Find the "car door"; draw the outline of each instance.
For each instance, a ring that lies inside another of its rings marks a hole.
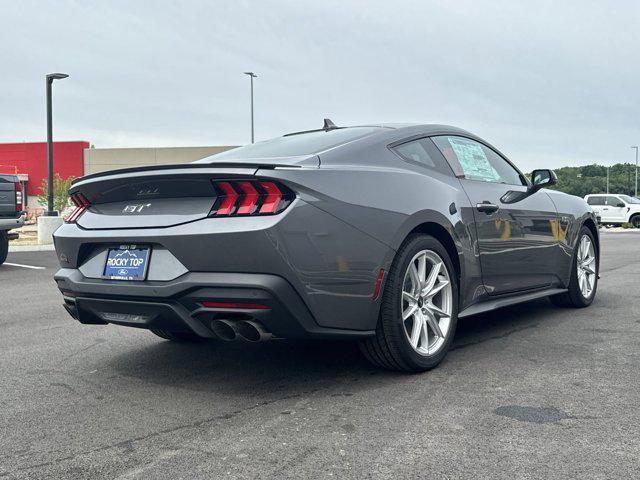
[[[449,162],[459,178],[463,188],[470,200],[477,234],[477,246],[485,288],[490,295],[496,295],[548,286],[555,280],[559,252],[558,229],[558,215],[554,204],[547,193],[542,190],[530,194],[527,180],[511,163],[487,145],[466,137],[454,136],[440,136],[431,138]]]
[[[603,207],[603,211],[606,212],[606,221],[616,223],[621,223],[625,222],[626,217],[627,209],[625,202],[617,196],[605,196],[605,206]],[[603,217],[603,221],[605,221],[605,217]]]

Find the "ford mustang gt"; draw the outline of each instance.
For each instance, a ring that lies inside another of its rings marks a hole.
[[[419,372],[437,366],[450,348],[459,318],[546,296],[560,306],[585,307],[592,303],[597,289],[600,247],[596,219],[585,200],[545,188],[557,182],[552,170],[533,170],[530,179],[492,145],[465,130],[441,125],[386,125],[339,127],[326,119],[322,129],[299,132],[226,151],[191,164],[132,168],[88,175],[75,181],[69,192],[76,208],[54,235],[60,269],[54,277],[68,312],[82,324],[115,324],[148,329],[160,337],[174,341],[231,340],[260,341],[276,338],[350,339],[358,341],[365,356],[378,367]]]

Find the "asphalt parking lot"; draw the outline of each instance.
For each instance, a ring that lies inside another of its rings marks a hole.
[[[53,252],[11,253],[7,262],[41,268],[5,265],[0,268],[0,477],[13,478],[603,478],[637,478],[640,463],[640,233],[603,234],[602,276],[595,304],[586,310],[557,310],[546,299],[461,321],[453,349],[440,367],[426,374],[412,375],[380,371],[368,365],[350,343],[302,343],[279,341],[261,344],[175,345],[144,331],[111,326],[82,326],[66,315],[52,277],[58,265]]]

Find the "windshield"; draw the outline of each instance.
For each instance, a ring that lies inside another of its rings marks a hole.
[[[267,140],[225,151],[207,158],[207,160],[239,159],[298,156],[311,155],[331,148],[369,135],[380,130],[380,127],[352,127],[326,131],[319,131],[290,135]]]
[[[634,204],[640,204],[640,199],[626,195],[618,195],[619,197],[627,203]]]

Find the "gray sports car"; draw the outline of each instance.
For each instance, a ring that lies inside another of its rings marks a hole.
[[[145,328],[163,338],[176,341],[195,341],[207,339],[260,341],[272,338],[338,338],[358,340],[364,354],[374,364],[391,369],[421,371],[437,366],[451,345],[459,318],[546,296],[558,305],[576,307],[590,306],[596,293],[600,250],[596,218],[584,199],[545,189],[557,180],[552,170],[535,170],[530,181],[496,148],[476,136],[458,128],[439,125],[337,127],[327,119],[322,129],[294,133],[221,153],[191,164],[134,168],[89,175],[75,181],[70,192],[77,208],[55,234],[55,245],[61,269],[54,275],[69,314],[83,324],[114,324]]]

